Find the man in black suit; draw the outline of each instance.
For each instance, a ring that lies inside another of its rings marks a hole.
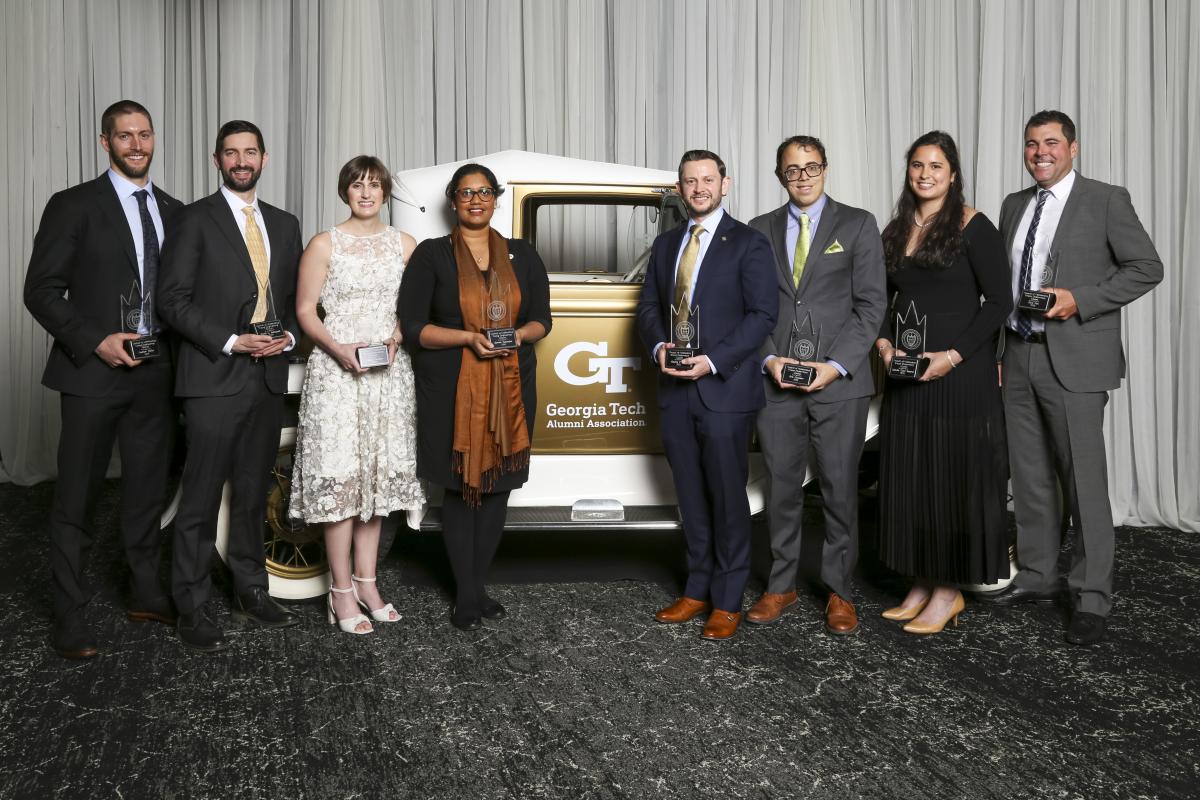
[[[136,359],[125,349],[129,341],[164,334],[152,304],[161,246],[181,203],[153,184],[148,175],[156,140],[150,113],[137,102],[122,99],[102,114],[100,143],[109,156],[109,170],[95,179],[55,194],[46,206],[34,243],[24,289],[25,304],[35,318],[55,339],[42,380],[45,386],[61,393],[61,433],[58,456],[58,477],[49,521],[51,570],[54,586],[52,647],[65,658],[89,658],[98,654],[95,638],[84,619],[84,609],[92,594],[84,574],[93,537],[89,520],[96,493],[111,457],[114,440],[119,442],[122,466],[121,521],[123,545],[131,572],[130,620],[175,624],[175,615],[158,579],[161,514],[163,510],[174,420],[171,396],[171,367],[168,349],[162,342],[157,356]]]
[[[678,189],[689,212],[689,222],[659,236],[654,242],[636,314],[638,334],[660,369],[658,396],[664,449],[672,469],[686,540],[688,577],[683,596],[655,614],[659,623],[678,624],[710,611],[701,637],[720,641],[734,636],[741,619],[742,599],[750,568],[750,515],[746,492],[749,441],[756,412],[766,404],[757,354],[775,324],[778,305],[770,244],[765,236],[728,215],[720,205],[730,186],[723,161],[707,149],[686,152],[680,161]],[[700,352],[673,369],[667,361],[667,350],[693,330]]]
[[[277,628],[295,624],[297,618],[269,597],[262,535],[268,479],[277,451],[288,368],[284,351],[292,349],[299,333],[294,311],[296,278],[301,249],[299,222],[294,216],[257,200],[255,187],[268,158],[261,133],[253,123],[237,120],[225,123],[218,132],[213,161],[224,179],[219,191],[186,207],[164,254],[158,301],[163,316],[181,337],[174,393],[183,400],[187,440],[187,457],[182,480],[183,495],[175,522],[172,590],[179,613],[178,633],[185,646],[211,652],[226,645],[209,603],[211,587],[210,564],[223,485],[229,480],[232,490],[227,560],[235,587],[233,618],[239,622]]]

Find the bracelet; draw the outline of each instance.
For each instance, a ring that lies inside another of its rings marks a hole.
[[[947,350],[944,354],[947,360],[950,365],[951,369],[956,368],[956,365],[953,360],[948,351]]]

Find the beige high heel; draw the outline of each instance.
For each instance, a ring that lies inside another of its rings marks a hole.
[[[365,622],[369,624],[370,620],[364,615],[360,613],[346,619],[337,618],[333,603],[333,593],[344,594],[353,593],[353,587],[342,589],[331,586],[327,604],[328,612],[328,620],[331,625],[336,623],[343,632],[356,635],[365,635],[373,632],[373,627],[366,630],[357,630],[358,626]]]
[[[354,582],[372,583],[376,582],[376,577],[363,578],[352,575],[352,585],[351,589],[354,593],[355,599],[358,603],[370,616],[374,621],[379,622],[391,623],[400,621],[402,618],[398,611],[394,608],[393,604],[389,603],[378,609],[372,610],[359,598]],[[395,614],[394,618],[390,615]]]
[[[960,593],[946,615],[940,620],[933,623],[919,623],[914,620],[902,627],[905,632],[916,634],[935,634],[941,632],[947,623],[953,621],[956,628],[958,617],[965,607],[964,597]]]
[[[896,621],[908,621],[916,618],[924,609],[928,604],[931,596],[927,596],[924,600],[914,606],[908,607],[899,606],[888,609],[882,612],[881,616],[886,619]]]

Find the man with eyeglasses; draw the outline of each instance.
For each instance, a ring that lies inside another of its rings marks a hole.
[[[859,628],[850,585],[858,551],[857,477],[870,398],[875,388],[868,356],[885,313],[886,283],[881,237],[871,213],[839,203],[823,192],[828,163],[823,143],[815,137],[800,135],[787,138],[777,148],[775,173],[790,200],[783,206],[753,219],[749,225],[767,235],[773,249],[779,309],[776,325],[763,347],[761,363],[768,405],[757,416],[757,430],[769,477],[769,524],[772,565],[766,591],[747,614],[747,622],[762,625],[776,623],[797,600],[796,581],[800,551],[805,477],[810,464],[820,482],[826,521],[820,576],[829,591],[824,624],[830,634],[852,634]],[[814,373],[810,384],[800,385],[789,381],[783,367],[790,364],[808,366]]]

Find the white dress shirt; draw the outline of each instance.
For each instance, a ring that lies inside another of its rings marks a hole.
[[[145,186],[138,186],[110,168],[107,173],[115,191],[131,232],[134,246],[138,273],[138,286],[144,286],[144,252],[145,246],[139,203],[134,195],[137,191],[146,190],[148,194],[147,201],[147,208],[153,222],[159,245],[160,253],[164,239],[164,229],[157,201],[155,197],[152,182],[148,178]],[[143,318],[138,332],[144,335],[150,333]],[[146,298],[142,298],[144,306]]]
[[[265,220],[262,214],[256,195],[253,201],[249,204],[230,190],[227,186],[222,185],[219,190],[229,205],[236,223],[244,241],[246,236],[247,217],[243,209],[248,206],[254,209],[255,220],[261,234],[269,265],[271,257],[271,245]],[[232,355],[232,348],[238,336],[235,332],[227,341],[223,349],[225,355]],[[269,295],[268,299],[269,305],[268,314],[278,316],[278,310],[274,308],[274,299]],[[285,352],[294,348],[295,340],[290,332],[285,331],[290,343],[284,348]],[[269,281],[265,291],[270,292]]]
[[[1041,288],[1041,275],[1043,267],[1050,257],[1057,258],[1057,254],[1050,251],[1064,208],[1075,182],[1076,173],[1073,169],[1056,184],[1049,188],[1035,236],[1031,257],[1030,289],[1037,290]],[[1010,259],[1012,266],[1012,291],[1014,299],[1019,299],[1021,289],[1020,282],[1021,264],[1025,242],[1036,206],[1039,191],[1035,191],[1026,206],[1013,238]],[[1033,313],[1027,316],[1034,332],[1043,332],[1045,328],[1044,320],[1040,314]],[[1007,321],[1008,328],[1018,330],[1016,321],[1019,310],[1014,308]]]

